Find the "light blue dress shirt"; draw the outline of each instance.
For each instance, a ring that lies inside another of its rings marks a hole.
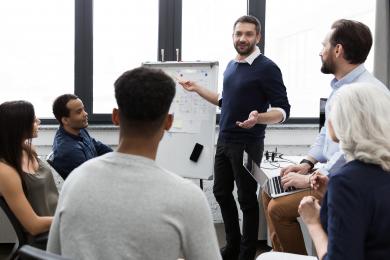
[[[337,80],[335,77],[331,82],[332,91],[327,101],[325,109],[325,116],[326,120],[325,123],[308,153],[308,155],[314,158],[321,163],[326,163],[318,170],[323,174],[327,175],[335,172],[346,163],[346,161],[343,152],[339,149],[339,144],[332,141],[329,135],[327,127],[327,120],[330,109],[329,104],[335,92],[342,87],[347,84],[355,83],[360,82],[366,82],[374,84],[382,87],[387,89],[385,85],[377,79],[370,73],[366,69],[363,64],[361,64],[342,78],[343,79]]]

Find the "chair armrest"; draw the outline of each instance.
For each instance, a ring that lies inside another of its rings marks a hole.
[[[23,260],[24,259],[28,259],[47,260],[70,260],[72,259],[68,258],[49,252],[27,245],[23,245],[18,251],[19,259]]]
[[[45,244],[47,243],[48,239],[49,232],[46,232],[39,234],[33,237],[33,242],[40,243],[45,242]]]

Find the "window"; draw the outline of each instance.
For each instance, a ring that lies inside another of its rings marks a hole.
[[[295,1],[273,0],[266,3],[266,30],[265,55],[274,61],[281,69],[291,105],[291,113],[290,117],[318,117],[319,105],[319,101],[321,97],[328,97],[331,90],[329,83],[333,77],[332,75],[325,75],[320,72],[321,62],[319,55],[322,48],[321,42],[323,41],[333,22],[341,18],[357,20],[366,24],[374,35],[375,27],[375,1],[355,0],[347,0],[343,1],[331,0],[325,0],[313,1],[309,0]],[[372,73],[373,67],[373,55],[374,51],[372,48],[370,54],[365,64],[367,69]]]
[[[232,41],[233,25],[237,18],[243,15],[247,14],[247,1],[225,0],[200,0],[196,1],[188,0],[183,0],[182,52],[182,61],[194,61],[198,60],[207,61],[219,61],[219,67],[218,90],[222,92],[223,73],[229,61],[235,57],[236,52]]]
[[[20,99],[25,99],[34,103],[38,117],[52,118],[51,103],[59,94],[76,92],[83,100],[89,110],[91,121],[109,122],[109,115],[115,104],[113,85],[116,78],[125,71],[138,66],[145,61],[157,61],[159,48],[165,48],[165,53],[175,53],[175,48],[180,48],[182,60],[189,61],[219,61],[219,88],[221,92],[223,72],[227,64],[235,55],[232,39],[233,24],[236,19],[244,14],[251,13],[263,18],[265,0],[147,0],[140,2],[120,0],[114,2],[86,0],[81,1],[22,0],[18,1],[3,1],[0,5],[0,16],[2,40],[0,42],[0,68],[2,72],[0,79],[1,96],[0,101]],[[375,30],[375,1],[355,0],[338,1],[334,0],[303,0],[298,2],[278,0],[266,1],[266,24],[262,23],[265,33],[265,55],[275,61],[281,69],[292,106],[291,117],[308,118],[318,117],[319,98],[329,96],[331,75],[325,75],[320,72],[321,61],[318,55],[322,47],[321,42],[334,20],[342,18],[353,19],[361,21],[369,26],[373,34]],[[373,49],[365,65],[370,72],[373,68]]]
[[[146,61],[156,61],[158,40],[158,0],[131,1],[125,0],[119,0],[114,2],[108,1],[94,1],[93,11],[94,11],[93,31],[94,35],[93,50],[93,88],[94,92],[93,99],[93,113],[111,113],[113,107],[116,107],[113,84],[118,77],[125,71],[139,66]]]
[[[22,99],[30,101],[34,106],[37,117],[53,117],[51,110],[52,103],[57,96],[66,93],[74,93],[74,1],[29,0],[21,1],[1,1],[0,6],[0,31],[1,35],[0,48],[0,68],[1,72],[0,83],[1,92],[0,103],[5,101]]]

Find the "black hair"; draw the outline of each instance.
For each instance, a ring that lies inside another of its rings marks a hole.
[[[161,126],[168,112],[175,94],[175,83],[170,77],[161,70],[152,69],[143,67],[124,72],[114,83],[115,89],[115,95],[118,106],[121,123],[125,122],[125,127],[142,136],[149,136],[154,134]]]
[[[238,23],[250,23],[255,25],[256,30],[256,34],[259,35],[261,31],[261,24],[259,20],[254,16],[250,15],[246,15],[242,16],[236,20],[233,27],[233,32],[237,24]]]
[[[69,117],[70,112],[66,105],[71,100],[78,99],[78,96],[77,96],[73,94],[63,94],[55,99],[55,100],[52,107],[53,113],[60,125],[64,125],[62,123],[62,117]]]
[[[29,101],[18,100],[20,101],[11,101],[5,102],[0,105],[0,159],[7,164],[15,169],[21,177],[23,173],[22,166],[22,160],[23,150],[27,152],[29,161],[32,161],[33,157],[38,155],[31,149],[31,140],[33,132],[33,128],[35,117],[34,107]],[[21,178],[23,187],[25,186],[22,178]],[[23,142],[27,139],[27,143]]]
[[[330,38],[330,43],[333,47],[340,43],[343,47],[344,51],[344,58],[351,64],[359,64],[364,63],[370,51],[373,42],[371,32],[369,28],[364,24],[360,22],[351,20],[341,19],[333,23],[331,27],[334,31]]]

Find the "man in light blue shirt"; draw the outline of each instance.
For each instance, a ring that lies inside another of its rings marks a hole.
[[[308,153],[307,160],[310,160],[314,165],[317,161],[325,164],[317,170],[325,175],[336,172],[339,168],[345,164],[345,159],[342,152],[339,148],[339,144],[332,141],[327,131],[327,123],[325,123],[315,141]],[[365,68],[362,63],[355,68],[338,81],[335,77],[331,82],[332,91],[327,101],[330,101],[336,91],[345,85],[352,83],[359,82],[369,82],[382,87],[386,88],[384,84],[370,74]],[[329,106],[330,102],[327,102],[325,109],[325,118],[329,117],[328,116],[329,110]],[[290,166],[290,169],[286,169],[285,173],[297,171]]]
[[[369,28],[365,25],[359,22],[341,19],[335,22],[332,26],[323,43],[323,48],[320,54],[322,62],[321,72],[325,74],[332,74],[336,77],[331,81],[331,86],[333,90],[328,99],[330,101],[336,91],[350,83],[361,82],[369,82],[384,88],[386,88],[384,84],[379,81],[365,69],[364,64],[372,45],[372,37]],[[275,251],[286,252],[300,254],[306,254],[306,251],[300,226],[296,219],[299,215],[297,210],[302,197],[310,195],[308,190],[275,199],[271,199],[268,195],[263,192],[263,203],[269,227],[272,244]],[[325,123],[306,157],[297,165],[292,165],[282,169],[281,173],[283,186],[286,188],[293,186],[297,188],[306,188],[310,186],[310,173],[316,163],[319,162],[325,164],[316,171],[325,175],[332,174],[345,164],[345,158],[337,143],[333,142],[330,137],[327,128],[327,121]],[[325,118],[328,115],[330,102],[327,102],[325,109]],[[315,192],[312,195],[320,199],[321,195]]]

